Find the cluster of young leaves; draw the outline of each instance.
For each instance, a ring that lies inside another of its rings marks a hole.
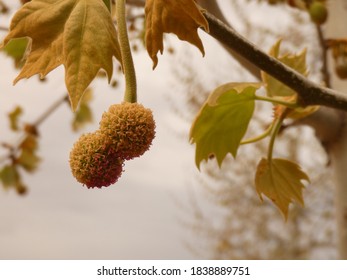
[[[273,201],[287,219],[289,204],[295,202],[304,205],[302,193],[303,185],[302,180],[309,182],[308,176],[303,172],[298,164],[285,159],[272,158],[274,143],[284,119],[293,117],[298,119],[314,112],[318,107],[309,107],[303,108],[296,102],[297,94],[286,86],[266,73],[262,73],[262,83],[230,83],[220,86],[211,93],[197,115],[191,128],[190,135],[191,142],[196,144],[196,164],[199,169],[202,161],[215,157],[220,166],[229,152],[235,159],[240,145],[252,143],[270,137],[269,148],[267,157],[260,160],[255,176],[255,183],[256,189],[261,199],[263,194]],[[273,121],[269,128],[262,135],[249,139],[243,140],[254,111],[255,101],[265,101],[273,103],[275,113]],[[288,54],[280,55],[280,41],[278,41],[269,52],[274,57],[303,75],[308,75],[305,61],[306,51],[296,54]],[[266,96],[257,95],[256,91],[261,87],[265,88]]]
[[[37,153],[39,145],[38,142],[38,134],[36,127],[26,124],[20,123],[20,117],[23,111],[21,107],[17,106],[13,111],[8,114],[10,127],[12,131],[24,135],[18,146],[13,146],[3,143],[3,147],[8,150],[8,156],[4,159],[5,163],[0,170],[0,180],[5,189],[12,187],[16,189],[17,193],[21,194],[25,194],[27,190],[26,185],[22,182],[21,170],[30,173],[32,173],[36,171],[40,162],[40,158]]]

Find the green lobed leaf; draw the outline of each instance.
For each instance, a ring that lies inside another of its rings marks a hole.
[[[284,55],[280,56],[280,48],[281,40],[279,40],[270,50],[269,54],[280,61],[294,70],[307,77],[308,73],[306,62],[306,50],[304,50],[298,54],[294,54],[288,53]],[[267,93],[267,95],[271,97],[276,96],[292,96],[296,94],[296,92],[273,77],[265,72],[261,71],[263,83],[264,82]]]
[[[302,191],[304,184],[300,181],[304,180],[309,182],[309,177],[296,163],[283,159],[273,159],[269,162],[266,158],[262,158],[258,165],[255,178],[256,189],[261,200],[263,200],[262,195],[263,194],[273,201],[273,202],[283,214],[287,220],[289,204],[293,202],[296,202],[303,206],[304,202]]]
[[[16,131],[18,131],[19,128],[18,123],[19,117],[22,115],[23,111],[21,107],[20,106],[16,106],[16,108],[8,114],[9,119],[10,123],[10,126],[11,130]]]
[[[207,160],[212,155],[216,156],[217,161],[220,167],[226,155],[230,152],[235,158],[239,146],[242,139],[245,134],[254,111],[255,101],[255,92],[261,85],[257,83],[228,83],[217,88],[212,92],[196,117],[192,125],[190,132],[190,137],[191,143],[196,143],[196,154],[195,159],[197,167],[200,168],[200,164],[202,160]]]

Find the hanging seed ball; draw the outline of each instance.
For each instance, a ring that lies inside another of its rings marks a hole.
[[[82,135],[74,145],[70,153],[70,165],[73,176],[77,179],[77,181],[83,184],[88,188],[92,188],[97,187],[97,188],[106,187],[116,182],[121,175],[123,170],[123,159],[121,159],[112,145],[110,145],[110,141],[102,134],[97,131],[95,132]]]
[[[123,102],[123,103],[110,106],[109,110],[104,113],[100,122],[100,132],[107,136],[110,139],[122,158],[128,160],[142,155],[149,149],[155,136],[155,123],[151,110],[144,107],[143,105],[136,103]]]

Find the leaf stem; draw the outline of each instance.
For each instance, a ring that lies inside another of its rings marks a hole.
[[[288,102],[277,98],[273,98],[269,97],[255,95],[255,100],[264,101],[277,104],[280,105],[282,105],[292,109],[299,108],[300,106],[298,103],[294,102]]]
[[[124,101],[133,103],[137,102],[137,93],[136,76],[129,42],[127,28],[126,17],[125,0],[116,0],[116,16],[118,28],[118,35],[120,46],[125,77],[126,86],[125,90]]]
[[[272,159],[273,152],[275,140],[277,136],[282,125],[283,121],[289,112],[290,109],[286,108],[284,111],[281,115],[274,120],[271,131],[271,136],[268,148],[268,155],[267,153],[268,162],[271,163]]]
[[[274,123],[270,123],[272,124],[261,134],[255,137],[250,138],[242,141],[240,144],[241,145],[243,145],[253,143],[261,140],[265,138],[270,135],[273,128]]]

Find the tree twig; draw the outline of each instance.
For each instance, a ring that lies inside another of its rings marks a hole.
[[[321,105],[342,110],[347,111],[347,92],[346,94],[327,88],[325,88],[309,80],[305,77],[267,54],[243,37],[230,27],[226,25],[208,12],[204,12],[205,16],[209,24],[210,28],[209,34],[216,39],[234,50],[259,68],[272,76],[297,92],[301,103],[303,106],[314,105]]]

